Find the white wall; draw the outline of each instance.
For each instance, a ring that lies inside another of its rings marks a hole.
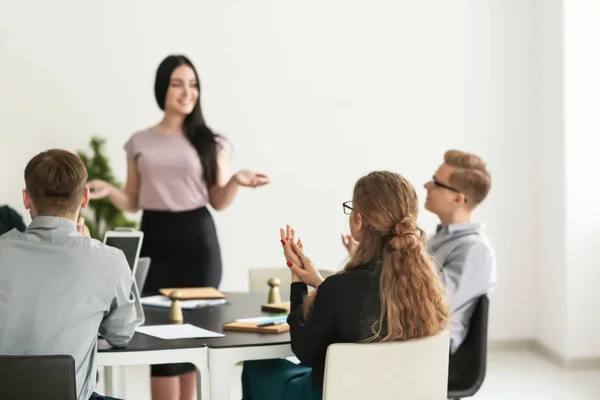
[[[600,302],[600,295],[596,287],[600,277],[597,261],[600,256],[600,250],[596,244],[600,238],[600,216],[595,211],[600,200],[600,190],[593,183],[600,161],[597,155],[599,122],[595,111],[600,101],[600,80],[598,76],[600,57],[592,48],[600,39],[600,4],[592,0],[537,0],[536,27],[537,70],[536,89],[538,93],[537,109],[539,170],[537,178],[539,187],[538,230],[539,267],[537,271],[538,301],[536,339],[566,360],[596,357],[600,356],[600,321],[593,316],[594,305]]]
[[[597,50],[597,45],[600,41],[600,3],[595,0],[564,0],[564,55],[565,125],[565,153],[567,182],[566,191],[567,246],[568,332],[567,348],[569,357],[600,357],[600,319],[595,316],[596,305],[600,303],[600,292],[597,287],[600,277],[598,261],[600,257],[600,215],[597,211],[600,203],[600,187],[594,184],[600,167],[599,146],[600,121],[597,108],[600,104],[600,55]]]
[[[567,335],[567,296],[565,191],[566,187],[564,139],[563,52],[563,25],[562,0],[537,0],[536,5],[537,10],[535,23],[536,53],[537,64],[534,83],[538,96],[536,114],[538,141],[536,156],[539,161],[537,175],[532,183],[533,188],[536,181],[539,191],[536,199],[538,224],[534,234],[537,239],[535,251],[538,255],[538,263],[534,281],[538,292],[536,316],[536,338],[544,345],[561,355],[566,355]]]
[[[494,215],[493,223],[498,227],[502,226],[502,237],[493,237],[498,256],[499,270],[499,284],[491,309],[491,339],[507,339],[530,338],[534,335],[534,300],[535,284],[534,267],[537,262],[537,255],[531,241],[535,236],[537,219],[534,213],[536,205],[535,166],[535,150],[536,146],[534,105],[537,98],[532,83],[535,72],[533,25],[534,15],[533,2],[520,0],[495,0],[490,3],[489,11],[491,24],[482,33],[490,35],[490,43],[486,53],[489,58],[489,69],[479,73],[489,73],[489,120],[487,129],[489,137],[480,130],[478,134],[485,137],[486,144],[495,154],[491,165],[496,165],[493,170],[493,188],[495,192],[488,207],[492,206]],[[473,107],[469,112],[473,116],[479,111]]]
[[[156,66],[166,54],[181,52],[191,56],[201,75],[205,113],[212,127],[230,138],[234,147],[233,168],[251,167],[268,172],[274,184],[261,190],[241,192],[233,207],[217,215],[225,269],[223,290],[246,290],[248,267],[282,264],[277,228],[288,222],[296,225],[317,265],[324,268],[340,268],[345,255],[338,236],[348,228],[340,204],[351,197],[353,184],[360,175],[374,169],[391,169],[409,176],[423,197],[422,183],[432,175],[446,149],[458,148],[478,153],[488,161],[494,177],[492,194],[476,216],[485,223],[497,250],[500,283],[493,300],[491,339],[530,338],[534,333],[535,252],[531,242],[537,231],[535,184],[536,172],[533,76],[537,73],[533,58],[533,0],[443,1],[312,1],[297,3],[264,0],[255,2],[129,1],[116,5],[60,0],[35,3],[35,14],[28,3],[11,3],[11,16],[0,23],[0,136],[1,199],[21,210],[22,169],[30,157],[47,147],[83,148],[94,132],[107,137],[109,154],[118,177],[124,178],[125,162],[122,145],[133,132],[156,122],[160,115],[151,91]],[[435,218],[424,211],[420,220],[428,230],[434,229]]]

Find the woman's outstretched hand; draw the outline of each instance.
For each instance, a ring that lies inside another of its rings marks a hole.
[[[246,187],[252,187],[254,188],[263,186],[270,183],[270,179],[267,175],[248,170],[242,170],[237,172],[234,176],[235,181],[238,185]]]
[[[115,188],[110,184],[103,180],[91,180],[87,185],[90,191],[90,199],[92,200],[101,199],[107,197],[111,192]]]

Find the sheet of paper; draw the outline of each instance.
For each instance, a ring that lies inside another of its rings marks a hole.
[[[227,303],[226,299],[204,299],[202,300],[181,300],[180,303],[182,309],[194,309],[207,307],[219,305]],[[140,301],[142,305],[158,307],[165,308],[170,308],[171,304],[171,300],[167,297],[162,295],[156,295],[154,296],[143,297]]]
[[[155,325],[143,326],[136,328],[136,331],[144,334],[166,340],[175,339],[204,338],[213,338],[224,337],[225,335],[217,332],[206,330],[190,324],[168,324],[166,325]]]

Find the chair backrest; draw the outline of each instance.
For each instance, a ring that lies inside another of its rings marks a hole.
[[[149,257],[141,257],[138,259],[138,263],[135,276],[136,283],[138,287],[139,292],[142,293],[149,269],[150,268],[151,260]]]
[[[75,365],[73,357],[69,355],[52,355],[50,356],[0,356],[0,399],[23,400],[39,399],[50,400],[77,400],[75,374]]]
[[[454,354],[450,357],[449,368],[449,391],[467,391],[474,394],[482,385],[486,375],[488,330],[489,300],[486,294],[478,298],[476,305],[470,320],[469,329],[466,338]]]
[[[18,212],[7,205],[3,205],[5,206],[0,206],[0,236],[7,232],[15,228],[22,232],[25,230],[26,226],[21,216]]]
[[[376,399],[380,400],[413,399],[445,400],[447,392],[448,362],[449,354],[449,333],[445,331],[435,336],[402,342],[394,342],[359,344],[333,344],[328,347],[326,359],[323,400],[335,400],[340,399],[351,400]]]
[[[249,269],[250,292],[255,293],[268,293],[270,288],[267,283],[270,278],[279,278],[281,282],[279,287],[282,301],[288,301],[291,282],[291,274],[289,268],[275,267],[277,268],[253,268]],[[336,272],[333,271],[320,269],[319,271],[324,279]]]

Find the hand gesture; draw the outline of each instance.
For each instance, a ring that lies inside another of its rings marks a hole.
[[[77,230],[80,234],[89,238],[90,237],[91,237],[88,227],[85,225],[85,221],[83,217],[80,217],[77,222]]]
[[[267,175],[258,173],[248,170],[241,170],[234,175],[234,179],[237,184],[241,186],[248,187],[261,187],[271,182]]]
[[[288,266],[290,262],[295,263],[298,265],[301,265],[301,260],[298,255],[296,255],[292,249],[291,245],[295,240],[295,230],[290,227],[290,225],[286,225],[286,229],[281,228],[280,231],[281,241],[283,248],[285,257],[288,264]],[[301,281],[297,275],[292,272],[292,281],[297,282]],[[299,237],[297,242],[300,247],[302,247],[302,243]]]
[[[351,234],[342,234],[342,242],[345,247],[350,255],[351,256],[353,256],[357,246],[358,246],[358,242],[353,238]]]
[[[105,181],[101,180],[91,180],[87,185],[90,190],[90,200],[101,199],[107,197],[110,193],[112,189],[112,185]]]
[[[301,265],[292,261],[288,261],[288,265],[291,270],[293,275],[295,274],[301,281],[310,286],[316,288],[323,282],[323,278],[312,262],[304,253],[302,248],[296,243],[295,244],[292,240],[291,245],[293,252],[297,255],[301,262]]]

